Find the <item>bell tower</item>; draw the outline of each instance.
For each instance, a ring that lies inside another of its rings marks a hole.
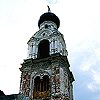
[[[22,64],[22,67],[20,68],[21,74],[20,90],[20,94],[28,98],[28,100],[73,100],[73,87],[72,83],[74,80],[73,74],[72,73],[69,68],[70,66],[67,58],[68,54],[66,49],[66,45],[62,34],[58,31],[58,29],[60,25],[60,21],[58,17],[53,13],[50,11],[50,7],[48,11],[48,12],[45,13],[41,15],[39,20],[38,23],[39,30],[30,38],[27,44],[28,44],[28,55],[27,60],[26,58]]]

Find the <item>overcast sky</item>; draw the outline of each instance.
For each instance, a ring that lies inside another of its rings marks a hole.
[[[51,9],[52,12],[56,14],[59,18],[61,23],[60,26],[59,30],[64,36],[68,52],[68,56],[69,62],[71,67],[70,68],[73,72],[75,78],[75,82],[73,83],[74,87],[74,100],[100,100],[100,0],[47,0],[0,0],[0,90],[4,91],[5,94],[14,94],[19,92],[20,80],[20,73],[19,68],[22,66],[19,64],[23,63],[23,59],[27,59],[27,42],[33,34],[37,31],[38,31],[38,22],[40,15],[46,12],[47,12],[47,5],[49,5]]]

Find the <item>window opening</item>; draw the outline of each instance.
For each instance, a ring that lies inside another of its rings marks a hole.
[[[46,30],[48,27],[47,23],[45,26]]]
[[[39,43],[38,50],[38,58],[45,58],[49,56],[49,41],[47,40],[43,40]]]
[[[47,75],[43,76],[43,77],[41,80],[39,76],[37,76],[34,80],[34,87],[33,94],[34,98],[36,98],[47,97],[49,93],[49,77],[49,76]]]

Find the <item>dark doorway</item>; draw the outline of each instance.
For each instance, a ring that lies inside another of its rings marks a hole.
[[[47,40],[43,40],[39,43],[38,50],[38,58],[45,58],[49,56],[49,41]]]

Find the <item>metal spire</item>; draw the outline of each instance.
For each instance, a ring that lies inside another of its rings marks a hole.
[[[48,12],[51,12],[50,8],[47,4],[48,10]]]

